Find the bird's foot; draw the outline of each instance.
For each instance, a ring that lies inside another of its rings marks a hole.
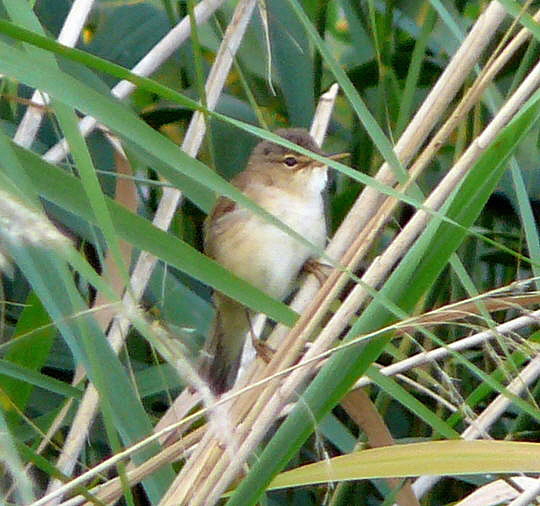
[[[304,271],[315,276],[321,286],[322,286],[330,274],[333,269],[333,267],[318,260],[311,258],[313,259],[309,259],[304,263],[303,268]]]
[[[266,363],[270,362],[275,352],[275,350],[268,345],[263,341],[258,338],[252,334],[251,338],[253,346],[258,356]]]

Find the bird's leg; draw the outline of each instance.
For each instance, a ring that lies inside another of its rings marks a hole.
[[[249,324],[249,330],[252,344],[257,354],[265,363],[269,363],[275,351],[257,336],[254,330],[252,322],[251,315],[248,309],[245,309],[246,317]]]
[[[316,277],[321,287],[326,280],[329,276],[333,268],[331,265],[325,264],[314,258],[309,258],[304,264],[302,268],[306,273],[312,274]]]

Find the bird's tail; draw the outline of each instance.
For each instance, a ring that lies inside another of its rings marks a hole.
[[[217,292],[214,297],[216,312],[210,336],[204,349],[200,373],[204,380],[208,382],[212,391],[218,395],[230,389],[236,380],[241,359],[245,335],[249,328],[249,316],[246,308],[237,302]]]

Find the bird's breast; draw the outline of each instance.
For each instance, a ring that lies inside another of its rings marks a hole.
[[[279,228],[256,217],[250,226],[252,235],[258,238],[256,242],[265,246],[254,253],[252,261],[257,266],[254,270],[259,272],[258,286],[274,297],[283,298],[289,293],[300,270],[307,259],[317,255],[309,247]],[[309,199],[286,196],[281,197],[278,192],[276,196],[276,202],[286,199],[286,205],[280,205],[275,202],[265,207],[271,213],[287,225],[298,234],[318,248],[323,249],[326,238],[326,226],[323,201],[320,195]]]
[[[216,244],[215,259],[240,277],[245,279],[270,295],[282,299],[290,292],[292,285],[305,261],[316,254],[307,246],[282,230],[245,209],[239,209],[227,217],[229,224],[221,223],[222,232],[220,241]],[[276,188],[266,188],[264,199],[260,199],[257,203],[283,222],[305,239],[317,247],[323,249],[326,239],[326,225],[322,195],[318,192],[311,192],[307,195],[298,195]]]

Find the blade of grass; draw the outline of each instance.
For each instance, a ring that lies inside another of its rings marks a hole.
[[[67,397],[73,397],[77,399],[81,398],[82,394],[81,390],[54,378],[40,373],[28,368],[9,361],[0,359],[0,373],[28,384],[37,386],[45,390]],[[4,381],[2,378],[2,393],[5,393],[4,388]]]
[[[14,366],[23,366],[27,370],[36,373],[43,367],[49,355],[55,335],[54,329],[49,326],[50,319],[36,295],[32,292],[27,299],[27,304],[19,318],[13,338],[8,342],[10,346],[4,357],[5,361]],[[16,379],[0,374],[0,383],[2,390],[1,396],[7,396],[20,412],[24,412],[31,394],[34,389],[32,383],[24,379]],[[8,425],[13,428],[18,424],[19,416],[6,404],[5,414]],[[18,340],[19,336],[23,336],[31,332],[28,339]]]
[[[423,21],[421,34],[416,40],[403,91],[400,102],[399,113],[396,123],[395,131],[397,136],[401,135],[410,119],[414,98],[414,94],[417,88],[422,64],[426,54],[426,50],[430,35],[435,25],[437,18],[435,10],[428,7]]]
[[[527,244],[529,255],[532,261],[532,268],[533,272],[536,277],[540,276],[540,241],[537,224],[533,214],[532,208],[522,174],[521,170],[514,161],[511,165],[511,174],[517,198],[519,209],[519,213],[523,227]],[[536,279],[536,288],[540,290],[540,280]]]
[[[271,489],[317,483],[326,483],[330,481],[353,480],[373,478],[418,476],[424,474],[449,475],[464,474],[538,472],[540,451],[540,444],[534,443],[499,441],[440,441],[438,442],[405,444],[365,450],[334,458],[327,461],[311,464],[282,473],[272,482]]]
[[[84,365],[89,377],[100,393],[101,402],[107,403],[114,419],[115,426],[122,436],[124,444],[128,445],[140,440],[152,430],[150,422],[119,360],[112,351],[92,316],[82,316],[76,319],[70,318],[75,314],[84,314],[86,307],[74,285],[71,274],[65,263],[57,258],[53,252],[27,246],[18,246],[10,245],[10,250],[17,259],[19,266],[44,304],[70,348],[76,360]],[[146,481],[145,485],[150,496],[157,501],[168,487],[173,475],[171,468],[160,471]],[[145,454],[136,459],[141,462],[159,450],[157,444]],[[62,286],[61,291],[56,288]]]

